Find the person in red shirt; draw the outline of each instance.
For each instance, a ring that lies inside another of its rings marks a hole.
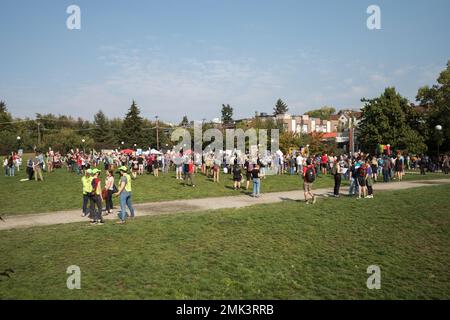
[[[323,154],[321,157],[321,170],[323,175],[325,175],[327,170],[328,157],[327,154]]]
[[[81,174],[82,166],[82,160],[80,155],[77,155],[77,174]]]

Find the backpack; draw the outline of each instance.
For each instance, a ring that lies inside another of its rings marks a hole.
[[[361,177],[365,177],[366,173],[366,169],[365,165],[361,165],[358,169],[358,176]]]
[[[251,163],[249,163],[247,168],[247,172],[249,172],[253,171],[253,164]]]
[[[92,195],[95,195],[96,194],[96,190],[98,185],[100,181],[100,179],[92,179],[91,186],[92,184]]]
[[[311,166],[312,167],[308,167],[305,173],[305,180],[309,183],[311,183],[315,181],[315,173],[313,167]]]

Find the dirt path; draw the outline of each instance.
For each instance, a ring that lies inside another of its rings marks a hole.
[[[227,208],[240,208],[257,204],[262,204],[275,203],[290,200],[303,200],[303,194],[302,189],[297,191],[279,192],[261,194],[263,195],[259,198],[253,198],[246,195],[183,200],[168,201],[160,202],[137,204],[134,205],[137,216],[147,216],[188,212],[212,210]],[[6,230],[20,228],[80,222],[88,222],[87,218],[80,217],[81,210],[73,210],[69,211],[60,211],[48,213],[19,215],[9,216],[3,217],[6,222],[0,221],[0,230]],[[438,185],[439,184],[450,183],[450,179],[438,179],[436,180],[414,181],[403,182],[381,183],[375,184],[374,191],[391,190],[398,190],[424,186]],[[327,189],[319,189],[313,191],[318,195],[322,197],[329,197],[333,189],[329,188]],[[105,216],[105,220],[113,220],[117,219],[117,214],[113,214]],[[341,188],[341,194],[348,194],[348,188]]]

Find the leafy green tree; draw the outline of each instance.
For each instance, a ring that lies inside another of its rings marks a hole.
[[[38,147],[42,150],[48,150],[49,147],[56,151],[59,151],[64,153],[68,152],[71,148],[78,148],[81,150],[85,149],[87,153],[93,146],[94,148],[94,143],[93,139],[89,137],[85,137],[76,133],[73,129],[68,128],[64,128],[56,132],[48,133],[43,140],[42,145]],[[82,143],[83,138],[86,142]]]
[[[290,132],[285,132],[280,135],[279,142],[280,149],[283,153],[287,154],[288,153],[290,148],[299,149],[299,148],[302,144],[302,140],[301,135],[296,133]]]
[[[225,124],[232,124],[233,122],[233,109],[228,103],[227,105],[223,104],[222,103],[222,108],[221,112],[222,116],[221,115],[222,123]]]
[[[417,130],[419,123],[419,119],[417,113],[408,100],[396,92],[395,88],[386,88],[383,94],[379,97],[372,99],[361,99],[365,104],[362,109],[363,115],[359,127],[359,133],[358,138],[364,150],[368,152],[375,152],[377,144],[390,144],[393,150],[403,150],[414,153],[422,153],[427,149],[422,134]]]
[[[416,98],[423,110],[423,117],[426,129],[423,131],[426,135],[426,140],[430,150],[437,152],[437,144],[440,143],[440,151],[445,152],[450,150],[450,60],[448,60],[446,69],[441,72],[437,80],[437,83],[431,87],[426,86],[419,89]],[[442,126],[442,132],[438,131],[434,128],[438,125]]]
[[[311,117],[315,118],[319,118],[323,120],[327,120],[331,117],[330,116],[336,113],[336,109],[332,107],[326,106],[324,106],[324,107],[306,112],[305,114],[310,116]]]
[[[289,109],[287,104],[280,99],[278,99],[274,108],[274,115],[276,116],[281,114],[285,114],[287,113]]]
[[[120,134],[121,140],[125,142],[125,146],[130,147],[136,144],[141,147],[144,143],[142,130],[143,124],[143,120],[140,115],[140,111],[135,101],[133,100],[131,105],[122,124],[121,132]]]

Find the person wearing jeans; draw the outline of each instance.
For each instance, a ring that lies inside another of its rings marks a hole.
[[[260,168],[258,164],[256,164],[253,169],[252,171],[253,185],[253,191],[252,196],[255,197],[259,197],[260,195],[260,188],[261,184],[260,175]]]
[[[384,156],[382,164],[382,166],[383,182],[385,183],[389,182],[390,178],[390,168],[391,166],[390,161],[387,156]]]
[[[293,155],[292,158],[290,160],[290,175],[295,175],[296,161]]]
[[[33,166],[33,162],[31,158],[29,158],[27,162],[27,167],[26,171],[28,176],[28,180],[30,180],[30,182],[33,178],[34,174]]]
[[[6,156],[4,159],[3,165],[5,170],[5,176],[9,176],[9,172],[8,159]]]
[[[118,214],[120,221],[116,222],[119,224],[124,224],[128,215],[126,211],[126,207],[128,207],[130,212],[130,217],[133,218],[135,217],[135,213],[132,204],[132,195],[131,176],[127,173],[128,167],[122,166],[118,169],[121,176],[120,182],[120,186],[118,192],[113,195],[116,196],[120,196],[119,201],[120,199],[120,206],[121,208]]]
[[[14,160],[13,156],[10,156],[8,160],[9,174],[9,176],[15,176],[15,169]]]
[[[350,177],[351,181],[350,182],[349,195],[351,196],[357,194],[359,190],[358,191],[357,176],[357,172],[356,167],[354,162],[352,161],[351,167],[349,169],[350,173]]]

